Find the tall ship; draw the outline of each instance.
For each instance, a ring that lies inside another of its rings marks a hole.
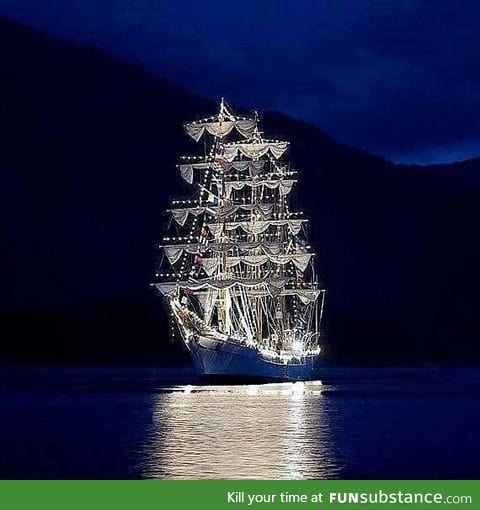
[[[320,359],[320,329],[326,292],[320,286],[314,263],[315,255],[307,241],[308,220],[302,212],[294,209],[291,204],[298,173],[292,169],[285,156],[289,146],[287,141],[265,139],[260,127],[258,114],[248,117],[235,115],[222,98],[218,113],[211,117],[185,124],[185,131],[197,144],[197,155],[183,156],[178,166],[181,177],[193,187],[193,195],[187,200],[173,200],[169,228],[161,246],[163,254],[157,274],[159,281],[153,284],[166,299],[171,316],[171,331],[179,335],[190,353],[198,375],[213,378],[228,378],[266,380],[303,380],[311,378]]]

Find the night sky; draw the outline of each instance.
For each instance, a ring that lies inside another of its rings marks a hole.
[[[261,109],[275,109],[315,124],[339,140],[399,162],[418,163],[448,162],[480,155],[480,5],[479,1],[425,0],[299,0],[287,2],[276,0],[209,1],[195,0],[156,1],[152,0],[0,0],[0,13],[73,41],[94,44],[124,59],[133,60],[146,68],[205,96],[216,99],[223,95],[232,102]]]

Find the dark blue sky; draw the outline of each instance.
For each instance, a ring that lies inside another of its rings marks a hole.
[[[276,109],[315,124],[339,140],[401,162],[447,162],[480,155],[480,2],[468,0],[292,0],[193,1],[113,0],[0,0],[0,12],[68,39],[83,43],[92,43],[125,59],[132,60],[205,96],[216,98],[224,95],[232,102],[263,109]]]

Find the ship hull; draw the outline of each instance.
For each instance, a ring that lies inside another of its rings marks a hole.
[[[287,363],[276,361],[263,356],[257,349],[231,342],[200,336],[195,336],[188,345],[197,374],[204,379],[227,380],[288,381],[308,380],[313,378],[315,366],[318,356],[309,356],[301,360],[291,361]]]

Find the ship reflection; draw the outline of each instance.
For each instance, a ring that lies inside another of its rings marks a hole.
[[[336,476],[331,450],[331,444],[321,391],[321,382],[305,382],[259,385],[231,386],[185,386],[172,388],[169,392],[158,394],[154,407],[152,427],[145,446],[145,464],[144,476],[150,478],[188,478],[192,479],[209,478],[237,479],[244,478],[271,479],[316,478],[331,478]]]

